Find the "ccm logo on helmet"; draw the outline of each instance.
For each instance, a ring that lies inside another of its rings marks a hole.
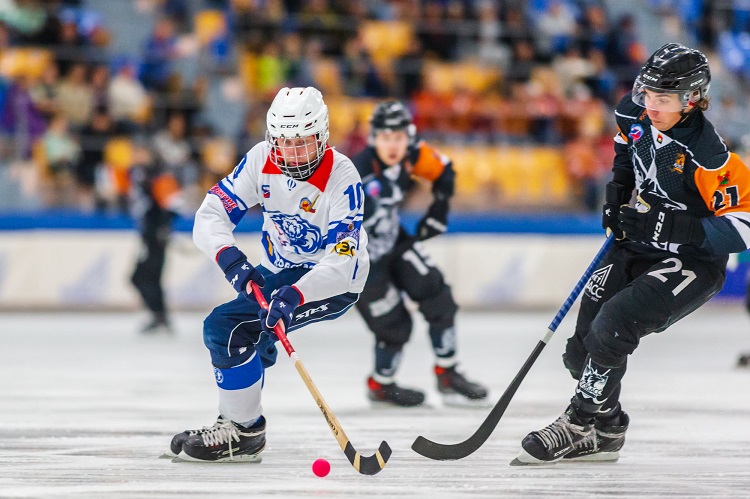
[[[279,125],[279,128],[295,128],[299,125],[295,124],[285,124],[287,125],[281,124],[283,125]]]

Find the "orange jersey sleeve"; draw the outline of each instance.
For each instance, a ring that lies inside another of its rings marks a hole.
[[[171,175],[163,174],[153,180],[152,187],[152,195],[157,204],[163,209],[167,209],[171,208],[175,201],[176,197],[180,192],[180,188],[175,178]]]
[[[695,183],[708,208],[718,216],[738,212],[750,212],[750,171],[736,153],[730,153],[727,162],[719,168],[713,169],[707,169],[699,166],[695,172]]]
[[[412,168],[411,174],[413,175],[433,182],[440,177],[449,161],[448,158],[442,155],[433,148],[423,142],[419,148],[419,153],[417,159]]]

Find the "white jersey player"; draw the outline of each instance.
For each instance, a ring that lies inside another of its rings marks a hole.
[[[237,298],[214,309],[204,322],[204,341],[210,352],[219,391],[219,417],[212,427],[176,434],[171,443],[171,453],[182,459],[214,462],[232,460],[256,461],[265,444],[265,419],[262,415],[261,398],[264,370],[274,364],[277,353],[273,328],[280,320],[289,332],[312,322],[333,319],[341,315],[356,302],[369,273],[366,233],[361,228],[364,198],[360,176],[350,160],[328,146],[328,110],[318,89],[308,88],[282,88],[268,110],[266,140],[252,148],[230,174],[211,188],[196,215],[193,234],[196,245],[218,264],[239,294]],[[262,244],[264,251],[260,266],[254,267],[236,246],[233,230],[248,209],[259,204],[263,213]],[[252,280],[263,287],[263,294],[270,303],[267,312],[258,305],[249,286]]]

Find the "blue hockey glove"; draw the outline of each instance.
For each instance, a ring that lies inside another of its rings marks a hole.
[[[662,244],[666,243],[685,244],[700,246],[706,237],[700,218],[667,205],[663,199],[649,193],[643,193],[639,198],[640,204],[648,210],[642,213],[632,207],[622,207],[618,218],[620,227],[628,239],[647,244],[654,242]]]
[[[285,332],[290,325],[294,316],[294,310],[299,306],[302,301],[302,296],[296,289],[291,286],[282,286],[272,294],[268,309],[261,308],[258,315],[261,321],[261,326],[264,332],[270,335],[273,335],[273,328],[277,325],[279,321],[283,322]]]
[[[236,291],[248,298],[247,285],[251,280],[255,282],[262,288],[265,284],[265,280],[258,270],[248,262],[247,258],[244,253],[234,246],[230,246],[222,250],[218,255],[217,262],[224,273],[226,278]]]
[[[417,236],[418,240],[425,240],[442,234],[447,231],[447,221],[449,206],[447,200],[434,201],[425,215],[420,221],[417,228]]]

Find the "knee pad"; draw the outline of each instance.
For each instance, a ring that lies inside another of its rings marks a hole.
[[[405,344],[409,340],[412,329],[412,320],[411,316],[402,304],[401,304],[385,315],[370,319],[368,326],[374,333],[378,341],[382,341],[389,345],[399,346]]]
[[[453,327],[455,315],[458,310],[458,306],[453,299],[450,286],[444,284],[438,293],[434,295],[421,300],[419,303],[419,309],[431,327],[442,329]]]
[[[628,355],[632,354],[639,344],[640,335],[638,331],[634,331],[629,321],[623,319],[616,311],[607,309],[606,304],[591,324],[591,330],[583,342],[586,349],[593,359],[602,366],[614,368],[622,366],[626,363]]]

